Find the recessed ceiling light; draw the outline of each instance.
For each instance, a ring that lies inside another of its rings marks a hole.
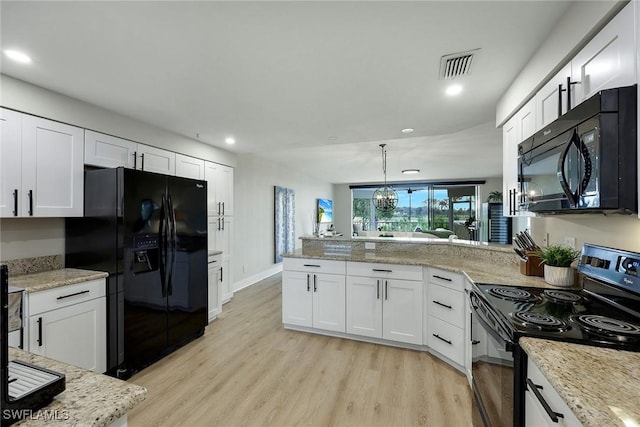
[[[403,172],[401,173],[406,174],[416,174],[420,172],[420,170],[418,169],[406,169],[401,171]]]
[[[225,142],[226,144],[231,145],[235,144],[235,139],[232,137],[227,137],[225,140]]]
[[[452,96],[457,95],[462,92],[463,87],[460,85],[455,84],[448,87],[445,92],[447,95]]]
[[[401,132],[406,134],[414,132],[414,129],[412,128],[404,128],[406,129],[402,129]]]
[[[24,63],[29,63],[33,60],[27,55],[19,51],[13,50],[5,50],[4,52],[7,57],[17,62]]]

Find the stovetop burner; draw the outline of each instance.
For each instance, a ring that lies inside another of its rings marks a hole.
[[[576,321],[582,327],[589,332],[597,334],[605,335],[608,337],[617,339],[619,341],[625,341],[630,338],[633,339],[640,339],[640,326],[621,320],[599,315],[586,314],[582,315],[573,316],[572,320]]]
[[[538,300],[538,298],[529,292],[523,289],[516,288],[510,287],[493,287],[488,291],[493,295],[500,298],[507,300],[522,302],[530,302]]]
[[[553,316],[544,313],[524,311],[514,312],[509,314],[523,326],[543,331],[555,332],[559,332],[567,330],[570,328],[566,322]]]
[[[584,298],[579,295],[579,294],[566,291],[558,290],[545,290],[542,294],[548,299],[553,302],[557,303],[566,304],[578,304],[583,302]]]

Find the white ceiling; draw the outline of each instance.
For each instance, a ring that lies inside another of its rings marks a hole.
[[[1,48],[21,48],[35,60],[28,67],[2,59],[2,73],[74,97],[195,139],[239,153],[255,153],[336,183],[379,182],[382,178],[379,142],[388,142],[388,180],[445,179],[501,176],[501,133],[492,126],[497,101],[570,4],[566,1],[401,1],[353,2],[269,1],[45,2],[1,1]],[[456,79],[465,89],[458,97],[446,97],[443,90],[451,82],[438,79],[440,56],[476,48],[481,48],[472,66],[471,75]],[[400,169],[421,168],[421,175],[401,176]],[[224,145],[224,137],[233,135],[238,142],[232,147]],[[411,126],[416,132],[407,136],[399,130]]]

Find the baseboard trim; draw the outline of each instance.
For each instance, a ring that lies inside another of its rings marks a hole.
[[[282,263],[279,263],[266,270],[263,271],[246,278],[234,283],[233,288],[235,292],[239,291],[256,283],[269,277],[282,271]]]

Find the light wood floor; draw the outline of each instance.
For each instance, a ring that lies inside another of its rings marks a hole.
[[[232,301],[224,306],[223,314],[207,328],[204,336],[134,376],[130,381],[147,387],[148,395],[145,401],[129,413],[129,425],[133,427],[144,426],[321,426],[471,426],[471,394],[466,378],[460,373],[427,353],[285,330],[281,322],[281,276],[277,275],[237,293]]]

